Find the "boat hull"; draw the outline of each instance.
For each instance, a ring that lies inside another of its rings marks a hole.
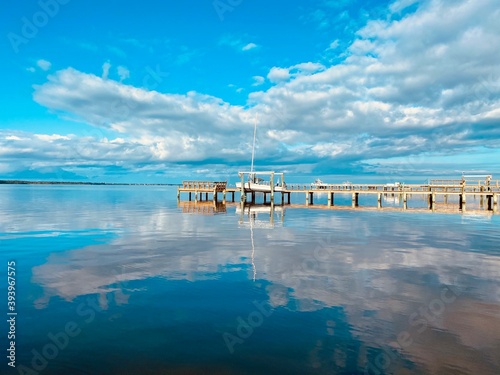
[[[270,193],[271,191],[271,187],[270,185],[254,183],[252,182],[245,182],[244,185],[244,190],[247,192],[261,192]],[[275,186],[274,189],[275,192],[281,192],[285,190],[286,189],[280,186]],[[236,183],[236,188],[241,189],[241,183]]]

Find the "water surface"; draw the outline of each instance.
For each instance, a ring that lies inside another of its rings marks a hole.
[[[2,265],[15,259],[17,270],[16,370],[9,367],[5,358],[0,373],[13,374],[28,368],[42,374],[468,374],[500,374],[500,217],[489,213],[459,214],[362,210],[327,210],[277,207],[272,217],[267,208],[240,210],[239,205],[177,204],[175,188],[134,186],[0,186],[0,233]],[[7,296],[6,283],[2,284],[1,294]]]

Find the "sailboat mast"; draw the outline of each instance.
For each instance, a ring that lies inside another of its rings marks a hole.
[[[257,122],[257,118],[255,118],[254,123],[254,129],[253,144],[252,153],[251,166],[251,170],[249,171],[253,172],[254,164],[255,147],[256,139],[256,134]]]

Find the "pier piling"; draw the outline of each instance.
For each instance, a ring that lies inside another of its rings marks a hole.
[[[359,205],[359,193],[357,192],[353,192],[352,195],[352,205],[353,209],[354,207],[358,207]]]
[[[274,203],[274,188],[275,190],[274,181],[274,173],[271,173],[270,178],[270,199],[271,203]]]
[[[333,192],[329,192],[328,195],[328,206],[334,206],[334,194]]]
[[[459,196],[459,209],[461,210],[465,210],[466,206],[466,195],[465,193],[461,193]]]

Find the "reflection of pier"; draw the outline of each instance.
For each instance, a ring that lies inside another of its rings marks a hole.
[[[212,215],[226,213],[226,205],[224,202],[210,201],[184,201],[182,202],[178,202],[181,209],[183,213],[191,213],[207,215]]]
[[[265,204],[260,204],[237,202],[190,201],[178,201],[178,207],[181,208],[183,213],[206,215],[227,214],[229,207],[234,207],[236,211],[232,211],[239,217],[239,224],[246,225],[252,220],[255,227],[273,227],[277,224],[283,225],[284,223],[286,210],[301,209],[323,210],[334,211],[346,211],[354,209],[348,205],[341,205],[329,206],[325,204],[298,204],[294,203],[290,204],[277,205],[269,203]],[[460,211],[455,204],[440,201],[435,203],[434,209],[431,210],[427,207],[417,207],[409,209],[402,206],[386,206],[382,207],[370,206],[360,206],[356,207],[356,211],[374,211],[395,212],[418,213],[440,213],[445,214],[456,213],[460,213],[472,215],[491,215],[496,214],[490,210],[474,208]]]
[[[194,201],[208,200],[210,195],[213,201],[218,202],[222,194],[222,202],[226,202],[228,195],[235,201],[235,194],[239,194],[240,201],[246,203],[256,203],[258,195],[263,197],[263,203],[277,203],[290,205],[291,201],[290,197],[292,193],[305,195],[305,206],[313,206],[314,198],[326,194],[327,198],[327,207],[335,207],[335,194],[348,194],[352,197],[350,207],[356,208],[360,207],[359,196],[376,196],[377,208],[381,209],[384,203],[394,203],[401,206],[404,210],[408,209],[408,201],[415,196],[427,200],[427,208],[434,211],[440,207],[439,199],[448,205],[448,199],[454,197],[459,210],[465,211],[467,202],[471,198],[479,197],[481,206],[489,211],[498,212],[498,198],[500,194],[500,181],[491,181],[491,175],[484,180],[471,180],[464,177],[460,180],[432,180],[425,184],[354,184],[350,183],[336,184],[326,184],[319,186],[303,184],[285,184],[283,175],[278,187],[274,190],[274,172],[264,172],[270,174],[269,192],[249,189],[250,184],[244,183],[244,173],[240,173],[241,181],[238,187],[230,187],[224,182],[185,181],[178,189],[177,196],[180,201],[181,193],[188,193],[190,202],[194,197]]]

